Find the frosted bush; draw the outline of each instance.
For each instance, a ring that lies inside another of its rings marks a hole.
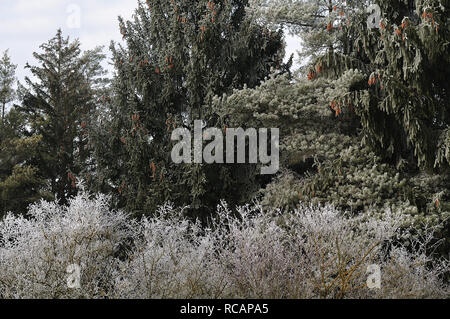
[[[0,297],[5,298],[99,298],[105,296],[112,280],[111,275],[118,261],[115,256],[121,244],[130,234],[130,223],[125,214],[111,211],[108,206],[108,198],[101,194],[91,199],[84,191],[79,196],[72,199],[67,207],[54,203],[44,202],[31,206],[29,213],[30,219],[8,215],[0,224]],[[71,265],[79,265],[81,269],[81,281],[82,289],[69,289],[67,282],[68,277],[67,268]]]
[[[406,234],[398,232],[402,222],[401,216],[387,212],[381,220],[364,217],[346,217],[339,211],[329,206],[323,207],[304,206],[290,213],[278,212],[264,212],[260,206],[239,208],[239,218],[230,218],[231,212],[223,205],[221,214],[226,222],[219,223],[217,228],[222,235],[223,242],[227,243],[221,253],[221,264],[227,265],[226,269],[231,287],[229,297],[246,298],[416,298],[449,296],[448,286],[442,283],[440,276],[448,272],[448,261],[434,261],[425,254],[425,249],[433,239],[431,229],[427,238],[415,241],[413,245],[417,247],[416,253],[411,253],[397,241]],[[370,290],[366,285],[368,265],[378,265],[382,271],[382,282],[381,289]],[[397,246],[392,248],[394,241]],[[388,254],[387,248],[392,249]]]
[[[202,234],[202,230],[199,224],[190,222],[183,217],[183,209],[176,210],[169,205],[162,206],[153,218],[143,218],[137,230],[138,235],[135,244],[135,248],[127,260],[120,263],[120,270],[115,281],[116,287],[116,297],[125,298],[195,298],[220,297],[224,279],[224,275],[214,254],[216,242],[212,236]]]
[[[426,239],[414,241],[416,252],[412,253],[399,243],[409,232],[399,232],[402,223],[401,216],[386,212],[381,220],[367,217],[347,217],[332,207],[303,207],[291,213],[279,211],[266,212],[258,205],[239,207],[234,214],[223,202],[217,209],[217,217],[211,227],[202,230],[198,224],[191,223],[182,217],[182,213],[169,206],[163,207],[154,219],[145,219],[141,225],[142,239],[128,261],[121,264],[125,271],[117,282],[116,291],[118,297],[175,298],[424,298],[444,298],[449,296],[449,287],[442,282],[442,277],[448,270],[448,260],[433,261],[424,251],[432,240],[432,229]],[[370,289],[366,286],[368,265],[379,265],[382,272],[380,289]]]
[[[215,217],[207,228],[185,218],[183,210],[167,205],[160,208],[155,216],[136,221],[128,218],[126,214],[110,210],[107,204],[108,198],[100,195],[92,198],[82,191],[67,207],[44,202],[31,207],[28,219],[8,215],[0,224],[0,297],[5,298],[446,298],[450,297],[448,281],[449,262],[443,259],[435,260],[430,257],[429,249],[433,240],[433,229],[427,229],[425,238],[417,238],[413,229],[402,229],[403,220],[400,215],[387,212],[376,218],[369,215],[355,217],[346,215],[330,206],[321,207],[303,206],[292,212],[267,211],[257,204],[231,209],[224,203],[219,206]],[[82,272],[80,289],[68,289],[66,268],[71,264],[80,264]],[[381,288],[367,288],[368,268],[371,264],[381,268]]]

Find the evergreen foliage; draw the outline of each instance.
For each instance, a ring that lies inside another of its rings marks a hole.
[[[380,213],[385,206],[402,211],[412,223],[424,223],[439,224],[446,221],[439,236],[447,238],[447,245],[443,246],[442,253],[448,253],[448,219],[450,215],[450,176],[445,157],[446,151],[449,102],[444,74],[450,68],[442,68],[424,60],[414,67],[403,59],[405,40],[391,35],[392,44],[386,39],[387,35],[378,42],[373,38],[379,31],[367,29],[367,13],[345,3],[329,1],[327,17],[321,17],[323,30],[327,28],[326,20],[331,18],[333,27],[326,31],[343,39],[350,33],[352,46],[328,45],[330,37],[321,37],[323,53],[312,57],[303,74],[304,78],[293,83],[287,79],[273,77],[257,88],[237,91],[232,95],[216,100],[216,107],[233,126],[248,125],[256,127],[282,127],[284,131],[281,149],[284,172],[263,190],[264,202],[267,206],[295,207],[300,201],[330,203],[352,212]],[[303,22],[316,18],[315,14],[303,9],[305,5],[322,2],[298,2],[298,13],[294,8],[275,1],[263,11],[266,17],[272,17],[272,23],[290,23],[292,30],[310,28]],[[449,38],[445,31],[440,32],[430,47],[417,43],[419,56],[432,56],[436,63],[446,63],[449,55],[443,56]],[[383,10],[385,24],[389,13],[394,21],[408,21],[396,16],[402,12],[411,13],[410,6],[402,11]],[[432,69],[437,71],[426,82],[421,74]],[[395,101],[397,109],[385,109],[386,101]],[[306,51],[317,46],[302,38]],[[437,12],[448,14],[448,9],[443,4]],[[430,28],[422,21],[414,29]],[[380,4],[383,9],[392,8],[388,1]],[[413,102],[414,94],[408,93],[409,88],[416,91],[417,101]],[[417,2],[415,8],[420,11],[424,8],[422,2]],[[435,150],[424,157],[426,147]],[[409,50],[415,50],[416,43],[409,43]],[[288,13],[300,20],[282,17]],[[337,19],[334,12],[344,12],[336,15],[345,19]],[[413,27],[412,23],[406,24],[402,28]],[[410,78],[413,71],[415,84]],[[392,53],[399,44],[397,54]],[[384,84],[381,72],[386,75]],[[428,24],[433,22],[428,14]],[[419,86],[431,86],[427,90]],[[417,127],[413,132],[407,128]],[[381,33],[385,32],[380,25]]]
[[[126,47],[112,44],[111,48],[116,69],[112,96],[107,97],[110,109],[106,116],[99,114],[103,123],[94,133],[96,137],[94,148],[99,169],[99,175],[93,186],[97,190],[114,191],[121,199],[119,204],[138,215],[154,211],[158,205],[170,200],[179,205],[190,205],[193,216],[207,216],[222,198],[234,203],[246,201],[254,189],[254,167],[247,165],[228,167],[221,165],[175,165],[169,155],[174,144],[170,140],[172,130],[179,126],[192,130],[194,120],[203,120],[207,126],[216,126],[216,119],[209,106],[213,97],[245,86],[254,87],[269,74],[271,68],[282,68],[283,49],[282,32],[273,32],[255,23],[251,16],[246,14],[247,1],[203,1],[184,0],[165,2],[148,0],[145,4],[140,2],[132,21],[119,20],[121,32],[126,42]]]
[[[6,51],[0,59],[0,104],[3,110],[0,125],[0,270],[0,297],[98,298],[147,297],[297,298],[448,297],[450,228],[450,0],[374,0],[380,11],[379,21],[367,8],[373,1],[341,0],[140,0],[131,21],[118,20],[123,44],[111,43],[113,79],[105,79],[102,48],[82,52],[80,41],[63,37],[61,30],[34,54],[37,64],[26,66],[34,76],[14,90],[15,67]],[[195,119],[226,134],[227,128],[280,128],[280,170],[277,175],[261,176],[258,164],[175,164],[171,158],[173,130],[182,127],[193,133]],[[69,261],[87,265],[83,292],[68,290],[62,279]],[[284,63],[284,30],[301,37],[300,70],[291,74],[292,57]],[[383,288],[374,292],[360,286],[367,264],[375,263],[383,266]],[[21,101],[7,112],[5,107],[14,100]]]
[[[81,53],[79,41],[70,42],[68,38],[64,37],[59,29],[55,37],[40,46],[43,52],[33,54],[39,66],[26,65],[37,80],[25,79],[29,89],[24,89],[22,104],[19,109],[26,117],[28,135],[41,135],[41,141],[37,151],[39,155],[36,165],[40,175],[47,180],[51,191],[63,204],[68,198],[76,193],[76,184],[77,178],[88,160],[90,152],[87,146],[88,142],[88,134],[86,128],[89,113],[95,110],[99,92],[102,85],[104,72],[100,64],[104,56],[99,48]]]
[[[30,136],[26,134],[26,123],[22,114],[13,107],[5,116],[3,120],[0,124],[0,218],[8,212],[22,213],[26,213],[28,205],[37,201],[43,198],[49,200],[54,197],[46,190],[45,181],[39,173],[36,164],[37,155],[42,136],[36,135]]]
[[[5,117],[6,105],[11,102],[14,98],[15,94],[14,83],[16,79],[15,76],[15,71],[17,66],[12,63],[7,49],[3,54],[3,55],[0,59],[0,104],[2,108],[1,112],[1,118],[3,121]]]

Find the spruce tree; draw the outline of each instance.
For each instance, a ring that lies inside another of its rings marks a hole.
[[[14,88],[15,76],[15,71],[17,67],[16,65],[12,64],[11,60],[8,54],[8,50],[6,50],[0,60],[0,102],[2,109],[2,113],[1,118],[3,121],[5,117],[6,105],[11,102],[14,98],[14,94],[15,92]]]
[[[283,167],[282,171],[262,192],[264,205],[295,208],[300,202],[329,203],[353,213],[382,214],[385,209],[400,210],[413,223],[419,225],[425,223],[443,226],[440,236],[448,238],[448,218],[450,214],[450,181],[446,159],[448,152],[448,101],[445,77],[449,55],[444,54],[449,37],[443,16],[448,15],[448,7],[445,2],[426,2],[438,13],[424,12],[424,2],[418,1],[409,5],[388,1],[378,1],[383,13],[379,29],[368,29],[369,12],[350,7],[348,2],[333,1],[331,6],[341,18],[333,21],[329,32],[338,34],[339,42],[351,44],[327,48],[328,38],[323,37],[323,52],[312,57],[301,77],[293,83],[282,77],[273,77],[259,88],[243,90],[215,101],[216,107],[233,126],[243,123],[257,127],[277,126],[282,128],[281,154]],[[274,17],[279,12],[287,12],[288,8],[280,6],[271,7]],[[421,14],[421,18],[404,19],[403,14],[411,14],[411,10]],[[387,32],[389,19],[398,24],[398,29],[391,27],[392,34]],[[302,27],[309,18],[289,22]],[[328,26],[327,17],[321,17],[324,31]],[[430,39],[416,35],[422,32],[429,35]],[[408,27],[417,28],[416,32],[407,33]],[[420,41],[431,41],[434,45],[426,45]],[[417,43],[408,42],[408,37],[416,39]],[[432,18],[435,14],[440,15],[433,23]],[[308,12],[298,12],[300,18]],[[424,59],[416,59],[417,65],[413,63],[416,56]],[[390,106],[393,100],[396,108]],[[315,1],[318,5],[325,2]]]
[[[434,169],[438,172],[448,173],[450,149],[449,127],[450,123],[449,83],[450,49],[447,42],[450,38],[448,22],[450,6],[448,1],[409,0],[411,1],[375,1],[381,8],[381,20],[377,28],[368,29],[366,24],[360,24],[353,50],[349,53],[358,58],[352,66],[346,62],[346,57],[335,55],[328,55],[325,59],[325,67],[343,74],[345,70],[356,68],[365,75],[367,84],[349,91],[337,91],[335,102],[347,106],[352,105],[361,119],[366,141],[386,158],[394,162],[402,160],[415,161],[421,169]],[[356,52],[361,52],[364,56],[358,56]]]
[[[36,150],[40,141],[41,136],[30,136],[26,134],[26,122],[23,115],[13,107],[7,114],[6,106],[16,98],[16,91],[14,87],[16,65],[12,64],[8,51],[5,51],[0,60],[0,104],[2,108],[1,112],[0,133],[0,218],[8,212],[21,213],[25,213],[29,204],[43,198],[52,199],[51,195],[45,192],[45,181],[39,176],[37,168],[33,165],[36,154]]]
[[[35,66],[27,65],[36,80],[25,79],[28,86],[19,109],[26,115],[28,134],[33,135],[41,135],[42,139],[39,149],[39,159],[36,167],[39,169],[39,174],[48,181],[52,193],[56,195],[60,203],[65,203],[69,197],[75,194],[77,180],[90,155],[87,145],[89,141],[87,130],[87,123],[89,116],[95,109],[99,94],[98,90],[102,83],[104,72],[100,64],[104,57],[99,48],[81,53],[79,40],[71,42],[63,36],[59,29],[55,37],[40,46],[42,52],[32,54],[39,64]]]
[[[0,218],[9,212],[25,214],[28,207],[28,205],[41,199],[51,200],[53,198],[46,188],[46,181],[39,173],[36,164],[39,146],[43,136],[27,134],[26,123],[24,116],[13,107],[5,116],[3,120],[0,124]]]
[[[258,15],[259,20],[274,28],[282,27],[301,39],[301,50],[298,52],[301,65],[307,65],[306,61],[313,61],[328,52],[340,52],[345,54],[350,52],[356,35],[353,28],[360,28],[355,24],[349,23],[349,15],[354,16],[354,12],[364,12],[369,4],[369,0],[266,0],[252,0],[251,3],[252,10]]]
[[[222,165],[174,164],[170,157],[173,144],[170,139],[173,128],[184,127],[192,130],[194,120],[203,120],[206,126],[217,125],[217,118],[209,107],[213,97],[245,86],[254,87],[269,74],[271,68],[277,68],[282,72],[283,44],[281,32],[272,32],[256,23],[246,12],[247,0],[209,1],[178,0],[163,2],[155,0],[150,0],[145,3],[140,2],[132,21],[119,20],[121,32],[127,46],[111,45],[116,67],[113,96],[106,98],[105,103],[110,105],[109,113],[100,116],[104,125],[91,133],[97,136],[94,149],[100,170],[96,182],[97,189],[112,188],[120,197],[120,205],[137,214],[152,212],[160,205],[169,200],[179,205],[190,205],[192,215],[205,217],[223,198],[233,203],[248,199],[248,194],[254,191],[255,168],[249,165],[231,166]]]

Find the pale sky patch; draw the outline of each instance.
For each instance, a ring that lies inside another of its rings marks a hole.
[[[92,49],[99,45],[105,46],[105,53],[110,54],[108,49],[111,39],[119,43],[122,37],[119,31],[117,19],[119,15],[129,20],[137,7],[137,0],[81,0],[77,1],[71,0],[0,0],[0,53],[8,48],[14,64],[18,64],[17,77],[22,83],[24,77],[29,74],[28,70],[24,70],[25,63],[36,64],[32,52],[39,51],[39,46],[55,36],[57,29],[61,28],[64,36],[68,36],[72,39],[79,38],[83,50]],[[287,57],[296,52],[299,48],[297,39],[287,36]],[[74,27],[73,21],[80,21],[79,27]],[[73,17],[79,12],[78,20]]]

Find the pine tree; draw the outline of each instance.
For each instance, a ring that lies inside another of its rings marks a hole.
[[[339,35],[340,43],[349,45],[334,45],[329,49],[327,37],[323,37],[322,53],[312,57],[300,79],[293,83],[287,79],[274,77],[256,89],[246,89],[215,101],[216,107],[234,126],[244,123],[257,127],[282,127],[281,153],[283,170],[262,192],[264,205],[280,207],[296,207],[299,202],[330,203],[353,213],[382,214],[385,209],[400,210],[412,223],[419,224],[443,224],[441,236],[448,239],[448,218],[450,214],[450,177],[445,157],[449,142],[446,131],[448,127],[448,81],[444,82],[449,55],[443,54],[448,36],[442,16],[433,21],[430,15],[448,15],[448,6],[431,6],[440,9],[433,13],[426,11],[427,22],[418,19],[415,26],[401,15],[409,14],[414,7],[390,1],[378,1],[384,15],[380,30],[367,30],[368,12],[347,6],[341,8],[338,1],[333,1],[337,12],[343,12],[345,20],[334,20],[330,32]],[[430,39],[406,32],[409,27],[418,29],[417,34],[429,30]],[[399,29],[391,28],[392,34],[387,34],[388,18],[399,24]],[[424,20],[423,3],[417,0],[415,10],[420,12]],[[289,12],[275,1],[279,5],[271,8],[276,16],[277,12]],[[321,17],[323,30],[327,28],[327,17]],[[415,54],[424,59],[414,67]],[[291,21],[291,24],[304,25],[306,20]],[[412,38],[418,42],[403,48]],[[439,36],[436,37],[436,23],[440,23]],[[420,42],[432,41],[433,45],[428,46]],[[422,169],[435,165],[434,171]],[[389,105],[397,103],[395,109]]]
[[[353,18],[355,12],[364,12],[370,2],[366,0],[324,0],[320,1],[316,0],[252,0],[251,3],[252,10],[259,16],[259,20],[267,24],[273,28],[282,27],[286,28],[292,34],[299,37],[301,40],[302,49],[299,53],[300,63],[306,65],[305,61],[313,61],[328,52],[337,52],[348,53],[351,49],[355,35],[353,28],[354,26],[349,21],[351,15]]]
[[[16,65],[12,64],[11,60],[8,54],[8,50],[6,50],[0,60],[0,103],[2,107],[2,121],[5,117],[5,113],[6,105],[14,99],[14,95],[15,91],[13,86],[15,81],[15,71],[17,67]]]
[[[448,20],[450,9],[450,1],[432,1],[412,0],[410,1],[375,1],[381,9],[381,19],[378,28],[369,29],[367,23],[361,23],[358,30],[354,48],[348,55],[330,54],[324,57],[324,69],[337,74],[336,84],[331,95],[331,102],[345,112],[353,110],[356,114],[362,127],[362,141],[379,155],[385,163],[396,166],[399,172],[408,179],[411,190],[407,192],[407,199],[416,206],[420,214],[436,220],[445,220],[450,211],[449,129],[450,121],[449,85],[448,81],[450,57],[448,42],[450,38]],[[347,82],[349,78],[355,79],[352,85],[338,85]],[[359,14],[366,20],[367,15]],[[357,79],[351,74],[358,74]]]
[[[423,169],[434,169],[438,172],[448,172],[450,149],[450,112],[449,95],[450,87],[448,82],[450,61],[448,18],[450,9],[449,1],[410,0],[412,1],[377,1],[381,9],[382,17],[379,28],[369,29],[364,23],[358,30],[355,47],[352,53],[363,52],[364,59],[360,58],[355,62],[365,66],[360,69],[366,77],[368,84],[350,92],[336,92],[336,102],[355,107],[356,112],[361,119],[366,141],[392,162],[397,162],[401,160],[416,161],[418,166]],[[325,68],[348,70],[351,66],[342,67],[343,56],[328,56]]]
[[[33,166],[36,153],[36,149],[40,141],[40,136],[27,136],[25,128],[25,121],[23,115],[14,108],[8,113],[6,111],[6,106],[16,98],[16,91],[13,86],[16,79],[15,76],[16,65],[12,64],[8,51],[5,51],[0,61],[0,102],[2,109],[0,128],[0,218],[8,212],[21,213],[25,213],[29,204],[41,199],[52,199],[51,195],[45,192],[45,181],[39,176],[37,168]]]
[[[9,212],[25,214],[27,209],[28,205],[41,199],[53,200],[52,195],[46,191],[46,181],[40,175],[36,166],[37,152],[42,136],[35,135],[29,136],[26,129],[26,122],[23,115],[13,107],[5,116],[3,120],[0,124],[0,218]]]
[[[93,133],[98,136],[95,151],[100,170],[98,187],[113,187],[121,197],[121,205],[138,214],[151,212],[159,205],[169,200],[179,205],[190,205],[192,214],[204,216],[216,206],[222,197],[236,204],[253,190],[254,167],[246,165],[227,167],[223,165],[176,165],[169,159],[173,144],[170,140],[172,130],[178,127],[192,129],[194,120],[201,119],[209,126],[217,125],[217,118],[209,108],[213,97],[245,86],[254,87],[269,74],[271,68],[282,69],[283,47],[281,32],[272,32],[258,25],[246,13],[247,1],[237,0],[231,1],[181,0],[166,2],[150,0],[145,4],[140,2],[132,21],[120,21],[120,29],[126,43],[126,47],[111,45],[117,74],[114,86],[114,95],[104,103],[111,104],[111,111],[102,116],[103,126]]]
[[[55,37],[40,46],[43,52],[32,54],[40,65],[36,66],[26,66],[38,80],[34,81],[27,77],[26,81],[28,88],[24,95],[20,111],[26,114],[29,127],[29,134],[43,136],[39,149],[39,159],[37,166],[40,175],[49,181],[51,191],[62,203],[66,202],[67,198],[75,194],[77,178],[89,158],[90,154],[87,146],[89,139],[86,128],[89,114],[95,110],[98,97],[98,89],[101,85],[104,72],[100,64],[104,56],[99,48],[81,53],[79,40],[70,43],[69,39],[64,37],[59,29]]]

